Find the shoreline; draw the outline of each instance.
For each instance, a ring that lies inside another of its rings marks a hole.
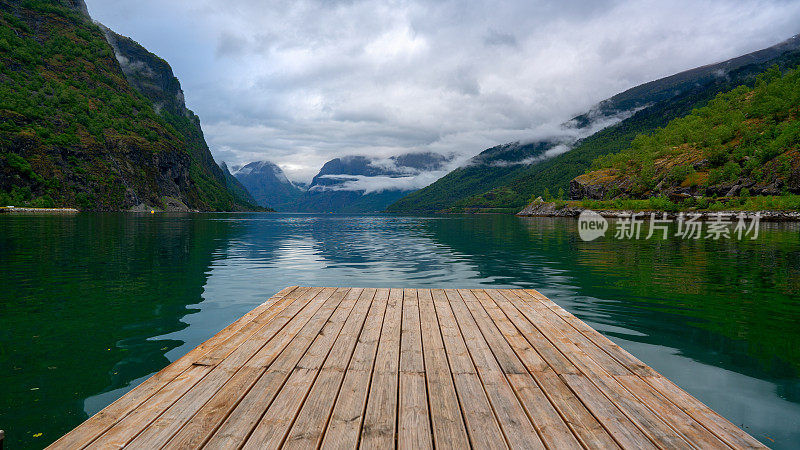
[[[558,208],[554,202],[531,203],[515,215],[519,217],[564,217],[577,218],[583,211],[591,210],[597,213],[602,217],[610,219],[618,219],[629,218],[634,214],[643,214],[646,218],[655,213],[658,218],[663,218],[665,214],[667,219],[675,219],[681,214],[689,216],[698,216],[701,221],[713,220],[720,216],[727,217],[738,217],[741,213],[744,218],[750,220],[760,213],[760,220],[766,222],[800,222],[800,212],[794,211],[784,211],[762,210],[755,211],[735,210],[722,210],[718,211],[700,210],[689,210],[674,212],[670,212],[658,210],[626,210],[604,209],[593,210],[588,208],[573,206],[565,206]]]
[[[28,214],[75,214],[81,212],[74,208],[44,208],[22,207],[0,207],[0,214],[21,214],[19,213]]]

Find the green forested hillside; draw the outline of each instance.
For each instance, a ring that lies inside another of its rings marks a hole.
[[[560,190],[568,192],[570,180],[588,170],[596,158],[627,148],[638,134],[650,132],[667,124],[670,120],[687,115],[695,108],[704,106],[719,93],[731,90],[740,85],[753,85],[757,76],[774,64],[784,71],[800,63],[800,40],[797,36],[778,45],[718,64],[692,70],[633,88],[601,103],[598,108],[612,112],[617,108],[637,107],[642,109],[617,124],[602,130],[578,142],[571,151],[531,165],[523,165],[502,177],[486,177],[487,184],[492,184],[483,192],[464,195],[459,191],[462,185],[468,185],[474,175],[469,173],[468,180],[450,176],[460,173],[458,169],[435,183],[397,202],[388,209],[393,212],[426,211],[444,211],[451,212],[474,211],[516,212],[526,205],[531,197],[543,195],[545,190],[554,195]],[[583,115],[575,119],[580,121]]]
[[[665,127],[649,134],[638,135],[627,148],[618,153],[598,158],[593,163],[593,170],[576,178],[572,183],[570,197],[577,198],[611,199],[616,198],[647,198],[655,196],[668,196],[674,199],[684,197],[686,202],[696,202],[697,197],[726,197],[744,195],[777,195],[800,192],[800,68],[782,74],[776,66],[758,77],[753,89],[743,86],[719,95],[702,108],[696,109],[685,117],[673,120]]]
[[[213,161],[203,138],[198,119],[189,111],[154,107],[154,101],[135,89],[128,80],[102,30],[68,1],[64,3],[40,0],[0,0],[0,203],[46,207],[67,206],[96,210],[119,210],[137,206],[187,208],[206,210],[230,210],[250,207],[226,188],[223,174]]]
[[[800,64],[800,50],[791,50],[766,63],[749,64],[731,72],[725,77],[705,86],[698,86],[669,100],[660,102],[642,110],[618,124],[601,131],[583,140],[572,150],[557,157],[529,167],[501,187],[454,204],[453,210],[472,210],[481,208],[504,207],[517,211],[527,203],[531,197],[543,195],[546,188],[552,195],[561,189],[568,192],[570,180],[583,173],[591,167],[594,160],[601,156],[618,152],[622,149],[629,147],[636,136],[642,133],[648,133],[667,124],[670,120],[687,115],[695,108],[704,106],[719,93],[730,90],[740,85],[753,85],[757,76],[773,64],[784,70]]]
[[[494,147],[484,151],[475,157],[467,164],[452,171],[437,181],[421,190],[412,193],[403,197],[388,208],[388,212],[419,211],[440,211],[451,207],[455,202],[486,191],[504,182],[512,179],[516,175],[525,170],[526,166],[515,162],[542,155],[547,150],[557,145],[559,142],[543,141],[524,144],[514,143]]]

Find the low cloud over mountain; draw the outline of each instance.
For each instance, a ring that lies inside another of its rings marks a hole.
[[[400,3],[306,0],[264,3],[256,0],[194,0],[119,2],[86,0],[94,18],[139,41],[169,61],[180,75],[191,106],[204,120],[204,130],[215,158],[237,164],[268,159],[283,167],[290,179],[308,181],[325,162],[343,155],[358,154],[380,157],[415,152],[455,153],[462,162],[483,150],[503,142],[539,140],[538,129],[553,128],[618,92],[640,83],[763,48],[799,32],[800,3],[777,0],[695,0],[622,2],[610,0],[475,2],[415,0]]]

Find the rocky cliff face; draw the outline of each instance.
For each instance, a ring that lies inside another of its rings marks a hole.
[[[734,197],[740,195],[745,189],[749,195],[778,196],[785,193],[800,194],[800,154],[796,150],[785,153],[785,159],[772,161],[763,167],[767,175],[757,179],[751,176],[736,177],[735,179],[708,183],[711,166],[708,160],[696,152],[691,152],[674,157],[661,158],[653,162],[655,170],[652,175],[655,185],[650,189],[641,190],[641,180],[638,174],[631,174],[615,168],[608,168],[597,170],[578,176],[570,182],[569,197],[575,200],[584,199],[601,200],[622,197],[647,198],[654,195],[666,196],[676,202],[692,197]],[[675,173],[675,168],[691,167],[691,173],[680,179],[672,178],[670,173]]]
[[[104,35],[114,51],[117,60],[129,84],[152,102],[155,110],[183,135],[187,142],[189,151],[197,171],[210,182],[215,182],[225,186],[227,182],[223,171],[215,162],[205,141],[199,119],[185,104],[185,97],[179,81],[175,76],[170,66],[165,60],[150,52],[130,38],[120,35],[101,25]],[[250,203],[253,198],[234,190],[234,201]]]
[[[17,1],[0,0],[0,79],[0,202],[20,205],[43,206],[67,206],[93,210],[145,209],[154,208],[172,209],[223,210],[247,208],[246,204],[227,189],[223,173],[213,161],[203,138],[198,119],[183,104],[179,84],[166,63],[134,43],[92,23],[82,0],[62,0],[58,3],[42,0]]]

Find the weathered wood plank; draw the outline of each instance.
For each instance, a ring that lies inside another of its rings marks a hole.
[[[322,305],[321,299],[316,299],[315,290],[310,290],[275,317],[260,328],[244,342],[236,342],[239,346],[232,352],[217,352],[219,347],[208,353],[217,353],[209,359],[208,355],[194,364],[210,368],[210,372],[193,386],[188,392],[170,406],[128,444],[129,448],[152,448],[162,446],[179,431],[233,376],[253,358],[257,356],[259,350],[266,346],[276,346],[270,342],[274,336],[284,330],[288,333],[283,339],[288,340],[293,337],[291,330],[298,330],[306,318],[310,318],[315,308]],[[108,441],[105,434],[101,439],[104,445],[118,445],[118,441]],[[119,424],[125,431],[133,428],[124,421]],[[287,325],[293,320],[300,321],[292,327]],[[207,366],[203,361],[215,361]],[[225,344],[233,342],[230,338]],[[160,403],[168,405],[165,401]]]
[[[594,344],[572,328],[549,308],[524,291],[503,291],[503,293],[516,298],[519,304],[534,311],[537,317],[535,325],[550,337],[552,342],[572,361],[576,364],[587,377],[593,383],[653,442],[671,448],[690,448],[691,446],[684,436],[646,405],[638,401],[620,384],[610,375],[615,374],[630,374],[627,369]]]
[[[627,368],[632,372],[640,376],[650,376],[657,375],[657,372],[634,356],[620,347],[615,343],[567,311],[556,304],[551,300],[535,290],[530,289],[524,291],[545,305],[599,347]]]
[[[567,384],[576,394],[597,419],[598,419],[614,438],[621,447],[628,449],[652,449],[657,448],[640,429],[633,425],[629,418],[592,383],[583,374],[566,374],[561,376]]]
[[[379,289],[376,293],[361,334],[346,372],[329,422],[324,434],[322,448],[345,449],[352,449],[357,448],[369,390],[372,373],[389,297],[389,289]]]
[[[402,312],[403,289],[391,289],[385,314],[384,325],[382,330],[377,352],[361,435],[361,446],[368,448],[395,448],[398,397],[399,365]]]
[[[237,335],[240,330],[257,317],[263,314],[270,314],[281,310],[284,305],[283,299],[290,296],[299,287],[291,286],[282,290],[265,302],[243,316],[218,333],[154,375],[143,382],[138,386],[87,420],[80,426],[51,444],[49,448],[57,449],[62,448],[70,449],[83,447],[89,444],[166,385],[174,380],[184,371],[210,351],[231,337]]]
[[[150,414],[156,420],[139,434],[139,426],[131,425],[128,418],[111,429],[97,441],[98,447],[119,446],[128,442],[131,447],[141,446],[145,447],[163,444],[189,420],[242,365],[246,364],[251,357],[257,357],[259,349],[270,345],[271,339],[280,331],[288,334],[283,340],[292,339],[292,329],[299,329],[322,304],[323,298],[319,296],[323,289],[311,289],[306,291],[251,335],[233,351],[229,353],[221,365],[213,366],[195,363],[195,367],[204,367],[210,374],[197,382],[192,388],[192,395],[183,395],[174,402],[154,400],[150,402],[163,410],[163,414]],[[200,425],[203,421],[196,421],[191,424],[190,429]],[[220,356],[219,347],[213,351]],[[129,442],[134,435],[136,440]],[[230,338],[225,344],[233,342]]]
[[[362,289],[352,289],[338,306],[334,313],[328,320],[298,363],[285,383],[263,415],[260,421],[247,440],[243,448],[249,449],[278,448],[282,443],[304,402],[305,398],[315,381],[324,363],[338,338],[340,333],[352,310],[361,294]]]
[[[199,408],[192,419],[181,428],[169,442],[170,447],[196,448],[205,442],[238,403],[239,399],[247,392],[266,369],[266,365],[273,360],[289,340],[293,338],[330,296],[330,291],[323,293],[321,289],[309,289],[298,298],[298,302],[290,305],[273,319],[267,323],[236,350],[242,354],[255,353],[228,381]],[[223,361],[219,368],[228,371],[235,369],[232,359]],[[305,305],[305,309],[300,309],[300,305]],[[183,405],[185,409],[190,405]]]
[[[444,290],[449,301],[462,335],[489,400],[508,443],[511,448],[545,448],[542,442],[508,380],[504,375],[494,355],[486,342],[465,303],[458,291],[452,290]],[[525,369],[519,363],[516,368],[520,372]]]
[[[723,448],[727,445],[695,420],[656,391],[637,375],[619,375],[614,377],[619,382],[641,402],[657,412],[659,416],[667,421],[678,431],[696,448]]]
[[[431,401],[429,407],[435,445],[437,449],[463,449],[469,447],[469,442],[449,366],[432,296],[430,289],[418,290],[418,297],[421,320],[421,334],[427,386]]]
[[[735,448],[766,448],[766,446],[712,410],[707,406],[677,386],[669,380],[662,376],[643,378],[659,392],[676,404],[709,430],[716,436]]]
[[[280,292],[53,444],[53,448],[110,447],[145,448],[444,448],[764,448],[763,445],[573,315],[534,290],[370,289],[290,287]]]
[[[257,364],[270,367],[243,397],[220,427],[212,434],[206,445],[210,448],[223,448],[240,447],[245,441],[295,366],[349,290],[326,288],[321,295],[328,297],[324,304],[293,338],[281,348],[270,349]]]
[[[567,448],[580,449],[581,445],[564,420],[550,402],[522,362],[500,332],[497,325],[484,309],[477,297],[485,301],[489,299],[488,295],[482,291],[459,290],[475,322],[504,373],[541,438],[549,448]]]
[[[762,444],[726,420],[667,380],[650,367],[603,335],[534,289],[524,291],[545,305],[611,356],[644,380],[653,380],[651,388],[626,375],[614,376],[621,382],[627,379],[629,388],[634,382],[640,395],[650,400],[642,402],[651,406],[658,405],[663,416],[684,417],[673,408],[676,407],[681,411],[687,412],[694,420],[683,421],[669,420],[675,426],[692,430],[695,434],[686,434],[690,439],[708,444],[719,443],[719,438],[734,447],[749,448],[764,448]],[[660,402],[661,395],[665,395],[669,398],[686,400],[671,407]],[[712,435],[697,435],[703,431],[694,429],[696,423],[702,423]],[[655,385],[660,385],[666,389],[660,396]],[[688,406],[700,404],[699,409]]]
[[[314,383],[293,426],[288,435],[284,448],[316,448],[321,443],[324,431],[330,417],[347,368],[349,364],[369,311],[376,293],[376,289],[364,289],[352,313],[346,322],[317,379]]]
[[[443,290],[435,289],[432,294],[438,320],[457,394],[462,408],[462,412],[471,443],[476,446],[494,449],[507,448],[507,444],[497,419],[477,374],[447,297]]]
[[[485,309],[533,377],[542,388],[543,392],[550,400],[573,432],[586,447],[593,448],[613,448],[617,445],[613,439],[597,420],[574,394],[558,375],[526,339],[520,331],[533,326],[509,303],[495,290],[486,290],[486,296],[478,296]],[[504,312],[499,304],[503,304],[508,313]]]
[[[417,291],[412,289],[405,289],[403,295],[403,314],[402,319],[399,376],[398,432],[397,441],[398,449],[433,449],[430,423],[421,334],[421,327]]]

